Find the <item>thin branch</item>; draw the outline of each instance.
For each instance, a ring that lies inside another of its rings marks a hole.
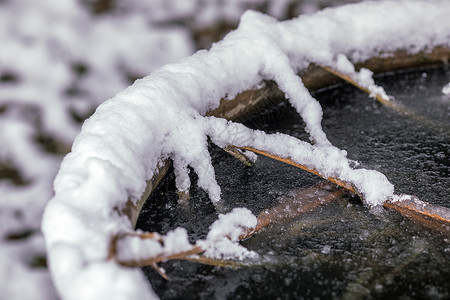
[[[294,197],[284,197],[279,205],[263,210],[257,217],[257,225],[252,229],[248,231],[239,237],[240,241],[246,239],[258,233],[271,224],[295,218],[305,213],[313,211],[318,207],[329,203],[346,193],[344,189],[337,190],[329,185],[330,183],[323,181],[307,189],[299,191]],[[327,191],[331,189],[334,191]]]
[[[392,209],[398,212],[403,216],[419,223],[428,228],[445,234],[450,235],[450,209],[445,207],[431,204],[420,200],[413,196],[401,196],[395,201],[388,201],[384,202],[383,206],[388,209]]]
[[[366,93],[370,94],[372,93],[368,88],[361,85],[355,81],[352,77],[348,75],[326,66],[320,66],[324,69],[330,73],[335,75],[340,78],[350,83]],[[403,107],[397,103],[395,102],[389,97],[386,98],[385,95],[379,93],[375,93],[374,95],[376,100],[388,107],[392,108],[396,110],[401,109],[403,109]]]
[[[170,279],[167,275],[164,269],[160,267],[155,263],[153,263],[149,265],[151,266],[151,267],[156,270],[159,275],[163,278],[168,281],[170,281]]]
[[[173,260],[184,260],[191,261],[214,266],[227,267],[235,268],[243,265],[243,264],[235,261],[206,257],[201,255],[205,250],[199,246],[194,246],[189,250],[168,254],[163,254],[152,257],[137,260],[133,259],[126,260],[118,258],[118,252],[117,245],[119,240],[128,236],[134,237],[138,237],[142,239],[151,239],[159,242],[163,245],[163,239],[159,234],[146,232],[144,233],[127,232],[127,233],[116,234],[111,239],[107,259],[113,260],[121,266],[133,268],[139,267],[150,266],[156,270],[161,276],[167,280],[170,280],[164,270],[158,266],[158,263]]]
[[[300,192],[293,197],[286,197],[282,199],[283,203],[275,207],[264,210],[258,215],[256,227],[250,229],[238,238],[241,240],[246,239],[261,231],[266,227],[271,224],[294,218],[304,213],[309,212],[321,205],[327,204],[343,194],[344,189],[329,191],[332,187],[325,181]],[[204,249],[199,246],[193,246],[189,250],[168,254],[161,254],[154,257],[150,257],[142,259],[132,259],[126,260],[118,258],[118,252],[117,245],[119,240],[128,236],[154,240],[164,245],[164,241],[160,234],[147,232],[143,233],[128,232],[114,235],[111,239],[108,255],[108,259],[116,261],[120,265],[127,267],[135,267],[152,266],[164,279],[170,280],[163,270],[158,265],[158,263],[171,260],[186,260],[214,266],[235,268],[245,265],[244,263],[230,260],[219,259],[203,256]]]
[[[423,115],[417,113],[404,106],[390,97],[386,98],[381,94],[375,92],[375,99],[383,105],[395,111],[400,114],[407,116],[412,119],[418,122],[423,124],[429,128],[435,131],[440,132],[444,132],[448,135],[450,135],[450,128],[446,127],[445,125],[436,123],[435,121]],[[366,93],[371,94],[371,91],[367,88],[361,85],[348,75],[326,66],[320,66],[325,70],[350,83]]]
[[[351,192],[356,194],[357,193],[353,186],[349,183],[340,179],[332,177],[328,177],[321,174],[316,170],[308,167],[304,165],[299,164],[288,158],[283,158],[265,151],[257,149],[250,147],[245,146],[243,147],[238,147],[239,149],[251,151],[255,153],[260,154],[265,156],[282,162],[296,167],[323,178],[329,181],[346,189]]]
[[[383,203],[383,207],[389,209],[393,209],[399,212],[403,217],[417,221],[425,227],[447,234],[450,234],[450,209],[440,206],[431,204],[420,200],[414,196],[406,196],[402,197],[397,196],[397,201],[386,201]],[[267,152],[249,147],[240,147],[238,148],[251,151],[297,167],[321,177],[342,187],[353,193],[357,194],[352,185],[337,178],[323,176],[317,171],[295,162],[289,159],[280,157]]]
[[[186,207],[189,202],[190,198],[190,194],[189,191],[177,191],[178,198],[178,202],[181,206]]]
[[[249,167],[253,165],[254,163],[252,160],[239,149],[236,147],[232,145],[228,145],[228,146],[222,149],[240,161],[245,165]]]
[[[222,259],[218,259],[204,256],[200,255],[195,255],[187,257],[182,259],[186,260],[212,266],[224,267],[233,268],[237,268],[247,265],[244,263],[239,261]]]

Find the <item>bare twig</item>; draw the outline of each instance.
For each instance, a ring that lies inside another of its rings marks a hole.
[[[223,267],[234,268],[238,268],[246,265],[245,263],[238,261],[232,260],[220,259],[212,258],[200,255],[193,255],[185,259],[186,260],[190,261],[204,264],[214,266]]]
[[[189,203],[190,195],[189,191],[177,191],[178,198],[178,202],[181,206],[185,206]]]
[[[164,269],[160,267],[155,263],[151,263],[150,266],[157,271],[158,274],[165,279],[165,280],[170,281],[170,279],[167,275]]]

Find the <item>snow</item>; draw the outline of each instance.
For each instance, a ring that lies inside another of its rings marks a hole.
[[[46,251],[43,237],[40,231],[41,220],[45,205],[53,195],[53,182],[62,159],[62,155],[48,152],[36,141],[36,136],[42,134],[53,137],[69,147],[80,130],[80,124],[74,121],[72,114],[83,116],[88,114],[103,101],[130,84],[123,71],[144,75],[169,62],[175,61],[193,53],[194,47],[188,31],[178,26],[170,26],[160,29],[150,23],[137,11],[131,11],[121,18],[95,18],[77,0],[55,1],[14,0],[10,1],[0,1],[0,87],[0,171],[4,163],[19,171],[24,183],[20,184],[0,178],[0,258],[0,299],[58,299],[48,271],[43,267],[30,267],[31,262],[37,257],[46,257]],[[19,241],[9,241],[7,236],[25,231],[32,232],[30,237]],[[74,65],[83,65],[87,67],[86,73],[82,75],[74,71]],[[58,225],[61,230],[66,226]]]
[[[64,280],[69,272],[73,281],[87,276],[92,268],[113,276],[111,272],[122,272],[110,266],[110,262],[101,259],[106,253],[107,238],[122,229],[131,229],[131,224],[114,212],[116,207],[121,208],[127,200],[137,201],[145,188],[145,181],[152,177],[161,158],[170,157],[174,159],[178,188],[183,191],[189,188],[187,166],[192,166],[199,178],[198,184],[208,192],[213,203],[220,203],[220,188],[215,179],[207,147],[207,136],[220,147],[229,144],[253,146],[313,167],[326,176],[337,176],[352,183],[363,196],[369,206],[380,204],[393,194],[393,187],[380,172],[350,168],[345,152],[331,145],[321,128],[322,108],[305,88],[296,73],[303,67],[312,62],[341,69],[359,78],[342,56],[363,59],[375,54],[380,46],[389,50],[404,48],[419,50],[431,45],[448,44],[448,35],[436,36],[437,31],[419,23],[444,18],[450,7],[447,3],[413,2],[370,2],[327,11],[281,23],[270,17],[249,10],[243,15],[238,29],[213,46],[210,51],[200,51],[176,64],[169,64],[140,80],[99,107],[96,112],[84,125],[72,148],[72,153],[66,156],[55,181],[55,197],[48,205],[44,216],[43,231],[46,237],[51,269],[56,284],[63,297],[73,297],[78,294],[73,285]],[[220,99],[226,96],[230,98],[240,92],[258,85],[264,79],[274,79],[304,120],[315,146],[282,134],[268,135],[225,120],[201,116],[208,110],[217,107]],[[235,241],[240,232],[234,228],[250,228],[257,220],[246,211],[239,208],[228,216],[227,226],[220,224],[226,217],[222,216],[212,227],[207,240],[214,240],[214,251],[225,257],[248,255]],[[354,26],[355,22],[371,19],[382,12],[385,17],[381,26],[371,26],[360,32],[362,26]],[[141,297],[148,298],[148,286],[142,287],[139,280],[132,285],[135,292],[142,291]],[[402,37],[410,32],[413,23],[416,40],[411,43]],[[63,253],[66,260],[79,262],[72,267],[58,264]],[[397,24],[397,30],[390,36],[385,29]],[[371,79],[366,71],[360,78],[365,82]],[[59,224],[67,224],[63,235]],[[341,26],[330,26],[330,21]],[[349,14],[355,15],[349,23]],[[224,232],[229,226],[233,231]],[[188,240],[183,234],[182,242]]]
[[[169,232],[164,236],[157,235],[152,238],[142,238],[136,234],[143,232],[138,231],[132,235],[127,235],[119,239],[117,246],[117,254],[116,256],[119,261],[135,261],[144,259],[150,257],[156,257],[160,255],[168,255],[175,254],[180,252],[192,250],[193,246],[189,243],[186,229],[182,228],[177,228],[174,230]]]
[[[215,179],[207,147],[207,135],[220,146],[232,142],[256,146],[310,165],[330,175],[338,175],[355,184],[370,206],[380,203],[394,191],[382,174],[368,170],[354,170],[349,167],[345,152],[332,146],[321,129],[322,111],[295,74],[311,62],[332,67],[372,84],[370,75],[352,71],[348,62],[360,61],[380,52],[388,53],[403,48],[412,52],[440,45],[449,45],[448,3],[444,1],[379,1],[332,9],[282,22],[250,11],[243,15],[239,28],[207,51],[201,51],[177,64],[167,65],[105,102],[85,124],[81,133],[71,114],[86,115],[104,100],[129,85],[127,75],[138,77],[170,62],[177,61],[194,51],[190,33],[180,26],[162,26],[152,23],[196,16],[196,24],[206,24],[218,16],[236,19],[248,5],[257,5],[262,1],[210,1],[199,10],[193,1],[117,1],[118,10],[124,13],[123,19],[106,14],[96,18],[75,0],[61,1],[6,0],[0,2],[0,35],[3,42],[0,51],[0,76],[15,79],[2,81],[0,91],[0,159],[17,167],[28,184],[20,187],[3,179],[0,183],[1,256],[0,269],[2,280],[0,299],[28,298],[18,279],[27,283],[27,288],[35,299],[56,299],[57,295],[45,270],[30,267],[30,260],[37,255],[45,255],[43,239],[39,231],[44,206],[52,196],[51,187],[62,157],[44,151],[35,141],[35,136],[42,131],[70,145],[78,134],[70,154],[64,160],[54,184],[55,195],[46,209],[43,224],[51,272],[59,294],[64,299],[124,299],[137,298],[150,299],[157,298],[139,270],[123,268],[105,259],[110,236],[115,233],[132,230],[129,220],[117,212],[128,199],[137,201],[145,188],[145,180],[151,178],[162,158],[170,157],[175,160],[178,188],[183,191],[189,189],[188,164],[200,176],[199,185],[207,190],[213,203],[220,204],[220,188]],[[315,146],[281,135],[268,136],[219,119],[201,117],[205,112],[217,106],[221,96],[231,98],[241,91],[257,86],[263,78],[275,80],[305,121]],[[25,229],[37,232],[22,242],[2,241],[9,234]],[[268,7],[279,18],[285,1],[273,1]],[[87,66],[85,75],[74,71],[74,66]],[[131,255],[142,254],[138,241]]]
[[[443,87],[441,93],[442,91],[442,94],[446,95],[450,95],[450,82],[448,83],[444,86]]]
[[[412,209],[414,208],[418,210],[418,211],[422,211],[430,214],[434,214],[444,219],[449,220],[450,218],[450,209],[436,205],[430,204],[421,200],[415,196],[403,194],[398,195],[394,195],[388,200],[393,203],[400,202],[404,206]]]
[[[310,168],[318,171],[326,177],[332,177],[339,178],[353,184],[359,193],[364,196],[366,203],[370,206],[382,204],[387,198],[393,194],[393,185],[389,183],[386,177],[381,173],[371,170],[351,168],[351,163],[346,156],[346,152],[326,143],[327,141],[323,141],[324,146],[315,146],[287,135],[280,133],[269,135],[257,130],[253,131],[240,124],[226,121],[226,120],[210,117],[206,119],[209,129],[207,133],[211,138],[214,143],[222,147],[230,143],[237,146],[250,146],[254,148],[263,150],[281,157],[289,158],[302,164]]]
[[[340,70],[344,75],[348,75],[352,79],[360,86],[367,89],[370,97],[375,98],[378,96],[385,100],[390,100],[386,93],[382,87],[376,85],[373,79],[373,72],[365,68],[361,68],[357,73],[354,66],[345,55],[339,54],[336,60],[336,69]]]
[[[205,249],[205,256],[222,259],[238,259],[236,260],[253,259],[259,256],[256,252],[247,250],[247,249],[239,244],[239,237],[248,231],[256,227],[257,221],[256,217],[246,208],[234,208],[229,214],[220,214],[215,222],[210,226],[210,230],[205,241],[199,241],[196,243]]]

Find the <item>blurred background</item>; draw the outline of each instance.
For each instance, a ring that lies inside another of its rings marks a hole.
[[[98,105],[140,78],[165,64],[178,61],[200,49],[206,49],[236,27],[243,12],[248,9],[258,10],[282,20],[314,12],[329,6],[335,6],[357,1],[341,0],[118,0],[0,0],[0,244],[0,299],[58,299],[47,268],[44,240],[40,230],[41,217],[46,204],[51,198],[53,193],[52,184],[62,158],[70,149],[72,142],[80,130],[83,121],[93,113]]]

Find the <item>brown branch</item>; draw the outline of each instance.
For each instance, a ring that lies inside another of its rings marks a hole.
[[[345,190],[341,189],[337,190],[330,186],[329,182],[323,181],[305,190],[301,190],[293,197],[284,197],[277,206],[263,210],[257,217],[257,225],[252,229],[248,231],[239,237],[239,240],[244,240],[262,231],[266,227],[271,224],[295,218],[305,213],[313,211],[318,207],[329,203],[336,199],[344,194]],[[333,191],[327,191],[331,189]]]
[[[336,70],[326,66],[320,66],[324,69],[330,73],[350,83],[366,93],[371,94],[371,93],[368,89],[368,88],[362,86],[358,83],[350,76],[346,74],[340,72]],[[385,98],[381,95],[377,93],[375,96],[376,100],[383,104],[384,105],[392,108],[397,109],[401,107],[400,105],[389,98],[387,99]]]
[[[312,211],[319,206],[326,204],[332,201],[343,194],[344,190],[335,190],[329,183],[324,181],[314,186],[299,192],[293,197],[286,197],[281,199],[282,203],[280,205],[264,210],[258,215],[256,227],[250,229],[238,238],[240,240],[246,239],[261,231],[270,224],[294,218],[304,213]],[[135,259],[125,260],[119,259],[117,253],[118,252],[117,245],[120,239],[127,237],[138,237],[142,239],[152,239],[164,245],[164,241],[160,235],[156,233],[142,233],[129,232],[114,235],[111,239],[108,254],[108,259],[113,260],[120,265],[127,267],[135,267],[152,266],[164,279],[170,280],[165,273],[158,265],[158,263],[171,260],[186,260],[214,266],[227,267],[241,267],[243,263],[230,260],[212,258],[201,255],[204,251],[203,247],[195,246],[188,250],[170,254],[161,254],[156,256],[143,259],[133,260]]]
[[[387,201],[382,205],[388,209],[392,209],[398,212],[403,216],[414,221],[418,222],[425,227],[449,235],[450,233],[450,209],[445,207],[431,204],[420,200],[413,196],[409,197],[402,197],[397,201]]]
[[[164,269],[160,268],[156,263],[153,263],[149,265],[154,269],[155,270],[156,270],[159,275],[163,278],[168,281],[170,281],[170,279],[167,275]]]
[[[118,258],[118,253],[117,244],[119,240],[128,236],[134,237],[138,237],[142,239],[151,239],[160,242],[163,246],[163,239],[159,234],[147,232],[143,233],[128,232],[114,235],[111,239],[107,259],[109,260],[113,260],[121,266],[133,268],[140,267],[149,266],[155,269],[161,276],[167,280],[170,280],[164,271],[158,265],[158,263],[173,260],[184,260],[191,261],[214,266],[227,267],[235,267],[242,266],[242,264],[234,261],[207,257],[201,255],[205,250],[199,246],[193,246],[190,250],[169,254],[162,254],[152,257],[136,260],[132,259],[128,260],[123,260]]]
[[[254,163],[251,159],[244,154],[241,150],[236,147],[232,145],[228,145],[228,146],[222,149],[240,161],[245,165],[249,167],[253,165]]]
[[[222,267],[235,268],[241,267],[245,265],[243,262],[236,261],[232,260],[220,259],[212,258],[200,255],[195,255],[184,258],[184,260],[200,263],[207,265],[214,266]]]
[[[255,153],[260,154],[265,156],[282,162],[296,167],[304,170],[327,180],[348,190],[349,191],[356,194],[357,193],[353,186],[349,183],[334,177],[328,177],[321,174],[316,170],[312,168],[310,168],[304,165],[297,163],[292,160],[288,158],[283,158],[265,151],[257,149],[250,147],[245,146],[243,147],[238,147],[239,149],[251,151]]]
[[[158,263],[167,261],[171,260],[182,259],[188,260],[189,256],[190,256],[202,253],[204,250],[198,246],[193,246],[190,250],[182,251],[168,255],[164,254],[158,255],[155,257],[137,260],[120,260],[116,257],[115,261],[122,266],[134,268],[135,267],[151,266]]]
[[[375,95],[376,100],[386,107],[390,108],[400,114],[407,116],[412,119],[418,122],[423,124],[429,128],[439,132],[443,131],[450,135],[450,129],[442,124],[438,124],[433,120],[423,115],[417,113],[404,106],[398,102],[391,98],[386,99],[379,94]],[[326,66],[322,66],[323,69],[336,76],[350,83],[366,93],[370,94],[370,91],[366,88],[362,86],[355,81],[348,75]]]
[[[386,201],[383,203],[383,207],[389,209],[393,209],[399,212],[403,216],[407,218],[418,222],[425,227],[447,234],[450,234],[450,209],[440,206],[431,204],[420,200],[413,196],[409,197],[404,197],[397,201]],[[295,162],[290,159],[277,156],[267,152],[249,147],[240,147],[239,148],[251,151],[294,166],[321,177],[344,188],[353,193],[357,194],[356,191],[351,184],[336,178],[323,176],[317,171]]]
[[[177,191],[178,199],[178,201],[179,205],[184,206],[186,206],[189,202],[190,198],[190,194],[189,191]]]

